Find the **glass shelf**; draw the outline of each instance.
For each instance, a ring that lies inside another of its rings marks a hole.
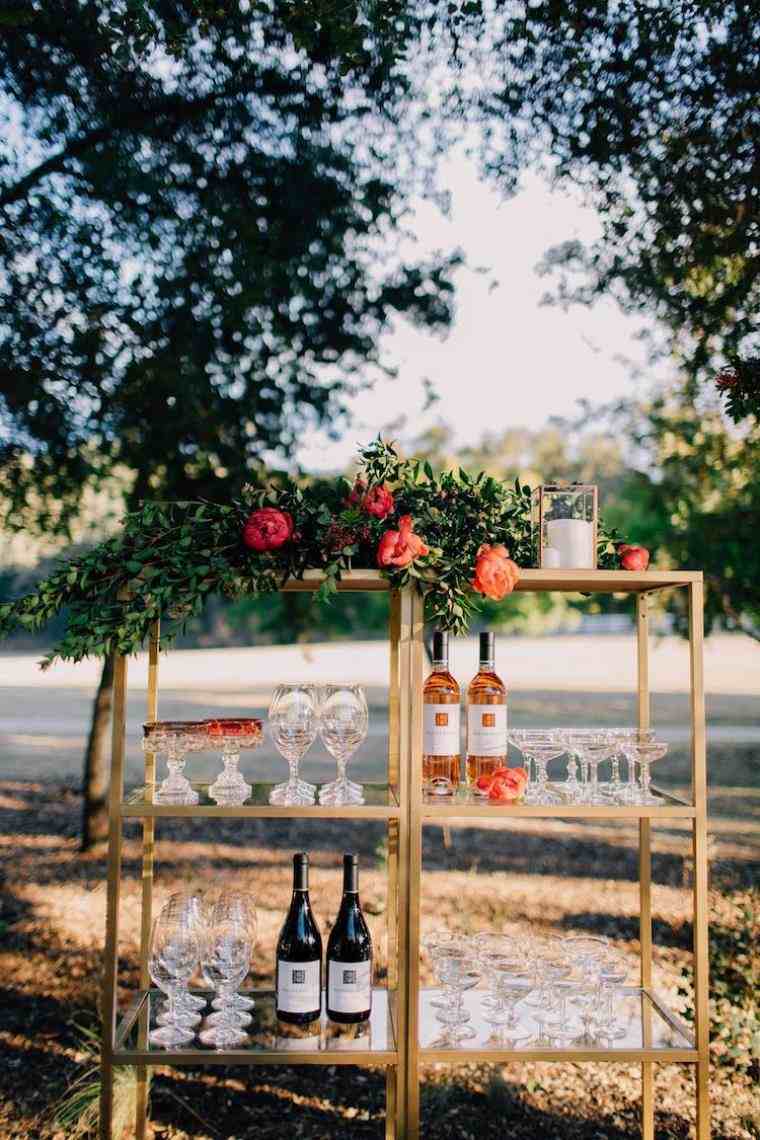
[[[363,784],[365,804],[338,806],[286,806],[270,805],[268,798],[274,783],[257,783],[252,785],[252,792],[245,804],[238,806],[219,806],[208,798],[208,784],[192,782],[192,786],[200,795],[199,805],[172,805],[152,804],[146,800],[146,789],[143,785],[133,790],[121,807],[121,816],[128,818],[161,817],[167,818],[186,817],[223,817],[234,818],[257,817],[284,818],[365,818],[382,819],[393,818],[399,816],[399,804],[395,788],[386,784]]]
[[[453,796],[447,797],[423,794],[421,813],[422,819],[428,821],[443,818],[476,818],[493,819],[501,816],[531,818],[541,817],[615,819],[638,818],[696,818],[696,808],[679,797],[653,786],[652,790],[662,799],[662,803],[654,805],[607,805],[561,804],[557,805],[509,804],[494,803],[466,788],[460,788]],[[551,784],[552,790],[561,792],[561,784]]]
[[[604,1038],[585,1039],[577,1014],[573,1015],[571,1024],[578,1028],[578,1039],[560,1043],[555,1039],[540,1037],[538,1024],[528,1003],[517,1005],[518,1025],[510,1038],[505,1031],[499,1038],[483,1016],[482,1001],[484,990],[474,990],[464,995],[464,1005],[471,1016],[468,1023],[476,1032],[476,1037],[457,1043],[447,1040],[444,1025],[436,1018],[432,1000],[440,996],[440,990],[425,989],[420,992],[419,1057],[421,1062],[446,1061],[461,1063],[476,1060],[522,1059],[527,1060],[624,1060],[695,1061],[699,1058],[690,1031],[655,995],[637,987],[623,987],[616,991],[615,1006],[617,1020],[625,1032],[620,1038],[612,1040]]]
[[[251,1042],[240,1049],[218,1050],[205,1046],[196,1038],[192,1044],[176,1049],[164,1049],[153,1045],[140,1046],[140,1035],[147,1015],[153,1029],[155,1009],[162,998],[157,990],[139,991],[127,1008],[117,1028],[113,1058],[115,1064],[187,1064],[196,1065],[219,1064],[331,1064],[370,1064],[384,1066],[396,1065],[397,1059],[396,1038],[388,990],[377,988],[373,990],[372,1011],[369,1023],[358,1026],[341,1025],[328,1021],[324,1012],[320,1021],[306,1028],[278,1023],[275,1014],[274,994],[270,991],[245,991],[256,1000],[252,1024],[246,1030]],[[209,997],[207,992],[195,990],[200,996]]]

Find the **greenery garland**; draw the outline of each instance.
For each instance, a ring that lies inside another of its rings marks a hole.
[[[345,570],[378,565],[379,543],[394,545],[387,532],[396,533],[407,515],[423,552],[403,566],[389,566],[382,571],[396,587],[414,583],[426,591],[427,617],[456,634],[465,632],[477,603],[472,584],[481,547],[505,546],[517,566],[534,564],[530,520],[531,488],[517,481],[509,485],[483,473],[473,476],[460,469],[436,474],[427,461],[400,458],[393,446],[379,439],[360,451],[361,463],[355,484],[343,478],[301,484],[288,478],[245,491],[241,499],[227,504],[204,502],[149,503],[126,516],[122,532],[75,559],[65,560],[29,594],[0,606],[0,638],[19,628],[36,632],[64,608],[68,612],[65,634],[42,663],[48,665],[58,658],[75,660],[114,652],[131,655],[142,647],[154,619],[162,620],[162,643],[169,643],[213,593],[229,597],[273,593],[289,577],[302,578],[306,570],[320,569],[325,576],[316,599],[328,602]],[[251,550],[242,536],[252,513],[263,509],[290,522],[287,540],[273,550]],[[599,527],[598,563],[603,567],[617,566],[617,536]]]

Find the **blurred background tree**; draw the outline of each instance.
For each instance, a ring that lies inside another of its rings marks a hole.
[[[417,181],[399,174],[413,122],[406,85],[394,72],[396,37],[382,12],[361,27],[340,16],[315,22],[291,5],[113,4],[67,0],[56,4],[4,6],[0,50],[1,91],[8,128],[0,148],[0,391],[2,395],[0,486],[6,526],[70,537],[86,491],[118,472],[127,508],[144,498],[232,497],[267,461],[286,461],[307,424],[327,424],[338,433],[349,392],[383,369],[378,341],[393,312],[432,327],[444,327],[451,316],[453,255],[420,265],[399,257],[397,231],[405,195]],[[101,742],[110,704],[110,665],[105,663],[86,762],[84,846],[104,835],[106,773]]]

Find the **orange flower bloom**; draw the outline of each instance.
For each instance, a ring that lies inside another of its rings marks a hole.
[[[494,600],[500,600],[513,590],[519,578],[519,567],[509,558],[507,549],[502,545],[483,544],[478,550],[473,578],[471,584],[474,590]]]
[[[377,561],[380,568],[397,567],[406,567],[418,557],[426,555],[429,551],[423,540],[417,535],[412,532],[413,522],[411,515],[403,515],[399,520],[399,529],[386,531],[381,538],[377,550]]]

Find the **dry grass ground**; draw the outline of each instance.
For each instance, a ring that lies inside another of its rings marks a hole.
[[[101,854],[81,858],[75,851],[80,799],[70,787],[11,781],[3,785],[0,812],[2,903],[0,1062],[0,1135],[6,1140],[58,1140],[70,1134],[56,1125],[52,1108],[88,1061],[80,1028],[95,1023],[104,907],[104,862]],[[638,945],[635,831],[624,827],[524,820],[507,830],[455,828],[446,837],[438,827],[426,830],[423,927],[498,928],[505,923],[605,933],[629,956],[634,974]],[[470,1066],[426,1072],[423,1093],[424,1136],[430,1140],[512,1138],[516,1140],[621,1140],[638,1136],[638,1069],[626,1065],[564,1066]],[[168,1140],[296,1137],[359,1140],[383,1135],[384,1080],[380,1071],[302,1069],[159,1072],[154,1082],[152,1112],[155,1134]],[[317,821],[295,831],[289,822],[252,821],[230,827],[219,821],[163,822],[159,834],[159,887],[165,890],[182,880],[249,883],[258,900],[261,936],[252,976],[257,984],[270,984],[272,949],[289,891],[290,855],[296,845],[312,852],[314,905],[323,920],[334,913],[339,853],[347,844],[346,826]],[[676,984],[690,944],[690,869],[684,832],[671,827],[656,829],[653,873],[657,984],[677,1001]],[[712,1091],[715,1140],[742,1140],[759,1134],[760,1111],[751,1083],[715,1068]],[[385,897],[381,826],[366,823],[351,829],[350,843],[362,856],[364,898],[383,968]],[[687,1066],[667,1066],[657,1072],[657,1134],[659,1139],[689,1137],[692,1124],[691,1072]],[[735,819],[712,837],[714,886],[749,883],[757,868],[750,836]],[[133,829],[126,840],[121,980],[125,993],[134,983],[138,915],[139,841]]]

